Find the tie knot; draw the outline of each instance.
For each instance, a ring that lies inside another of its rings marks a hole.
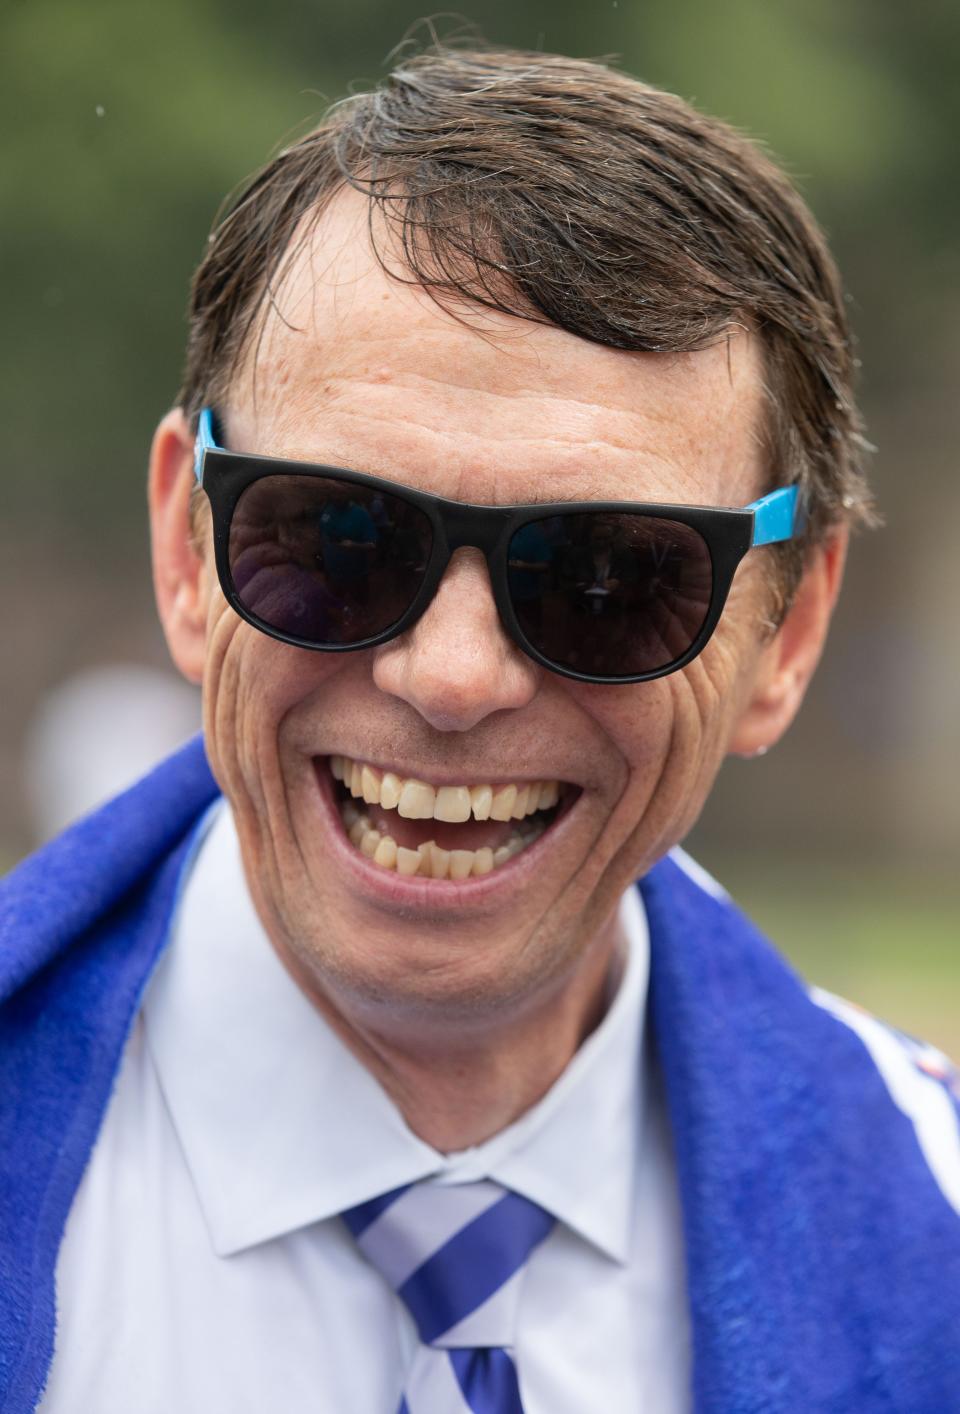
[[[451,1186],[426,1181],[400,1188],[344,1212],[343,1217],[361,1249],[405,1303],[418,1328],[421,1342],[449,1347],[512,1346],[520,1281],[527,1258],[553,1227],[554,1218],[534,1202],[488,1181]]]

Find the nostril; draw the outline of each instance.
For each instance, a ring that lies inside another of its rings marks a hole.
[[[448,673],[423,672],[416,663],[398,664],[396,657],[374,665],[374,682],[379,689],[408,703],[422,718],[439,731],[467,731],[495,712],[522,708],[533,698],[536,689],[519,682],[514,686],[509,675],[502,672],[482,675],[458,676],[454,665]]]
[[[488,586],[480,586],[472,575],[473,595],[462,582],[448,587],[445,580],[423,616],[403,634],[374,650],[373,667],[374,684],[381,690],[407,702],[438,731],[467,730],[495,711],[521,708],[531,701],[538,691],[541,669],[518,648],[504,631]]]

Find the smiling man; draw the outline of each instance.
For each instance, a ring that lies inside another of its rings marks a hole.
[[[955,1078],[943,1058],[799,980],[679,849],[726,755],[760,755],[788,729],[816,666],[839,585],[849,527],[868,517],[842,291],[822,237],[796,193],[756,147],[673,98],[596,64],[541,55],[439,49],[403,62],[377,94],[354,97],[263,169],[213,235],[195,282],[185,387],[152,442],[150,504],[158,607],[175,663],[204,689],[204,739],[20,869],[4,897],[2,1362],[4,1410],[215,1411],[274,1408],[347,1414],[572,1414],[576,1411],[906,1411],[943,1414],[960,1399],[960,1163]]]

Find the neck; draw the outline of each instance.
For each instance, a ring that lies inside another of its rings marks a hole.
[[[493,1029],[488,1025],[472,1031],[461,1026],[424,1040],[424,1027],[377,1026],[376,1018],[347,1016],[314,987],[307,989],[311,998],[357,1058],[372,1073],[397,1106],[410,1129],[425,1142],[445,1154],[477,1146],[510,1125],[541,1099],[563,1072],[581,1044],[601,1021],[620,982],[626,955],[626,942],[614,921],[594,943],[575,972],[555,994]]]

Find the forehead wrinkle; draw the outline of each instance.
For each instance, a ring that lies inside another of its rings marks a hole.
[[[414,391],[422,388],[444,390],[454,394],[464,393],[505,402],[510,408],[529,403],[551,405],[573,417],[583,420],[617,417],[634,418],[641,415],[648,421],[673,423],[672,409],[659,410],[649,405],[640,410],[625,399],[621,402],[601,401],[597,398],[534,384],[511,387],[492,387],[481,379],[473,380],[457,377],[445,377],[440,374],[403,370],[364,380],[364,374],[341,376],[327,369],[324,374],[324,392],[329,393],[331,402],[335,404],[345,397],[358,385],[377,389],[396,388]],[[525,414],[522,405],[517,412],[518,417]]]
[[[322,412],[334,414],[337,419],[368,425],[374,412],[378,423],[388,428],[391,424],[428,435],[446,436],[490,446],[507,446],[517,443],[534,447],[623,452],[634,456],[650,439],[651,429],[669,428],[675,434],[674,422],[669,413],[650,408],[643,409],[643,425],[637,426],[638,413],[627,409],[613,410],[587,399],[567,399],[558,394],[541,396],[535,389],[501,394],[478,388],[480,399],[471,399],[465,416],[463,405],[455,396],[460,387],[452,382],[439,382],[439,388],[448,389],[454,396],[411,402],[402,398],[402,410],[392,409],[393,394],[436,386],[432,380],[363,381],[327,379],[311,409],[321,415],[318,431],[323,432]],[[291,445],[304,446],[302,424],[286,417],[277,429],[290,435]],[[530,436],[534,412],[557,431]],[[482,405],[492,399],[494,406],[489,411]],[[482,423],[482,431],[470,426],[470,422]]]
[[[613,407],[581,394],[541,387],[490,388],[482,383],[406,369],[344,374],[322,367],[311,377],[300,377],[293,388],[282,378],[261,405],[252,451],[364,467],[390,479],[418,481],[434,460],[441,471],[475,483],[482,463],[509,454],[499,466],[485,466],[484,482],[497,481],[515,469],[528,478],[522,490],[489,497],[494,503],[559,499],[555,489],[530,491],[529,480],[545,474],[583,488],[574,493],[579,499],[658,499],[684,504],[736,502],[738,493],[717,498],[715,491],[674,492],[672,482],[694,474],[696,481],[727,471],[739,477],[745,460],[753,463],[759,485],[763,437],[756,418],[750,420],[749,457],[735,445],[743,416],[728,425],[726,408],[713,406],[709,427],[700,416],[684,419],[682,396]],[[388,438],[401,455],[385,459],[377,444]],[[331,431],[350,427],[343,452],[333,450],[341,439]],[[531,425],[559,429],[530,436]],[[589,473],[568,462],[590,459]],[[304,426],[317,432],[305,440]],[[517,458],[529,449],[529,458],[521,463]]]
[[[234,448],[313,461],[381,468],[388,479],[408,480],[408,468],[414,468],[414,481],[434,463],[446,474],[457,471],[475,481],[478,466],[496,456],[499,465],[485,468],[488,480],[499,472],[584,477],[586,498],[658,499],[690,504],[718,502],[716,492],[675,493],[672,487],[675,474],[696,480],[729,470],[739,474],[745,460],[754,461],[759,442],[751,436],[749,457],[735,444],[742,417],[728,425],[722,409],[713,408],[709,426],[700,418],[682,419],[673,398],[663,407],[652,397],[641,405],[613,410],[591,398],[536,388],[499,390],[412,372],[343,376],[321,369],[311,378],[301,378],[289,398],[281,378],[255,426],[248,428],[249,441]],[[528,485],[503,499],[532,503]],[[386,440],[398,454],[384,459],[380,445]],[[531,436],[530,427],[559,428]],[[591,463],[588,476],[579,464],[588,457]],[[732,495],[718,498],[726,504],[737,499]]]
[[[480,431],[464,425],[461,417],[419,411],[415,403],[383,407],[346,393],[329,396],[329,388],[311,409],[309,438],[294,407],[282,409],[244,445],[234,443],[234,449],[361,470],[454,499],[493,504],[534,504],[554,500],[644,500],[677,504],[736,504],[749,499],[755,481],[759,486],[760,439],[751,435],[746,456],[726,439],[708,441],[709,431],[698,426],[678,428],[675,416],[648,406],[640,413],[622,414],[598,435],[597,424],[605,410],[583,400],[574,403],[585,415],[560,431],[531,435],[529,427],[548,421],[533,394],[540,416],[504,419],[487,415]],[[364,385],[350,380],[350,393],[383,394],[381,384]],[[725,473],[744,489],[722,493],[714,483]],[[565,399],[547,399],[559,410]],[[326,403],[331,417],[321,416]]]
[[[683,419],[684,396],[674,390],[661,407],[653,397],[637,407],[635,389],[632,402],[611,402],[605,387],[606,402],[562,388],[536,386],[493,387],[481,379],[444,376],[439,373],[384,367],[342,373],[326,364],[313,370],[303,369],[291,392],[314,408],[350,412],[352,402],[365,397],[364,416],[369,416],[373,402],[381,404],[376,415],[391,420],[390,402],[394,396],[425,393],[421,406],[432,409],[437,420],[449,410],[456,417],[468,416],[483,420],[485,439],[509,442],[513,426],[521,429],[521,440],[528,436],[531,409],[542,414],[548,408],[552,424],[561,426],[563,438],[573,444],[588,442],[634,452],[648,439],[649,426],[666,428],[673,440],[686,443],[700,432],[697,418]],[[296,431],[299,424],[289,398],[275,399],[277,431]],[[282,359],[273,370],[277,389],[291,387],[290,360]],[[724,424],[727,408],[712,409],[711,432]],[[404,401],[403,423],[411,423],[410,410],[417,402]],[[457,435],[472,435],[459,421]],[[419,425],[426,429],[430,423],[425,415]],[[483,405],[493,403],[492,413]]]
[[[394,426],[405,441],[414,430],[427,437],[454,438],[458,445],[469,444],[482,448],[528,447],[539,462],[543,453],[555,461],[590,456],[602,459],[595,469],[609,469],[616,475],[627,458],[631,468],[639,461],[651,470],[687,469],[701,459],[716,469],[732,461],[741,465],[745,454],[739,438],[741,419],[724,417],[724,409],[714,409],[708,426],[700,418],[683,419],[675,405],[661,406],[651,399],[639,407],[613,409],[586,397],[542,396],[539,389],[495,398],[493,412],[485,406],[490,396],[484,388],[466,404],[467,415],[451,401],[452,416],[446,414],[440,401],[403,400],[399,413],[393,403],[393,385],[374,384],[353,386],[364,388],[363,410],[359,412],[348,390],[338,393],[329,404],[338,421],[358,420],[361,433],[372,408],[383,426]],[[750,437],[750,457],[753,461],[759,440]],[[544,428],[531,435],[531,428]]]
[[[413,427],[421,437],[420,445],[405,447],[394,458],[355,452],[358,444],[339,424],[358,420],[362,436],[368,421],[362,413],[345,412],[338,418],[338,428],[320,446],[295,439],[262,449],[266,454],[367,472],[402,485],[414,486],[454,500],[475,500],[487,504],[536,504],[565,500],[613,500],[700,504],[705,498],[672,488],[680,464],[654,452],[623,448],[629,463],[620,455],[610,464],[611,444],[594,441],[575,444],[576,464],[571,466],[571,444],[550,438],[502,438],[498,444],[511,454],[500,466],[489,466],[490,436],[455,432],[407,419],[397,423],[398,434],[407,439]],[[520,454],[526,446],[534,454],[526,460]],[[597,454],[588,467],[584,465],[592,451]],[[554,460],[548,455],[554,447],[559,454]]]
[[[469,330],[429,327],[404,328],[399,337],[356,325],[330,333],[310,345],[303,330],[278,326],[275,320],[270,349],[261,348],[260,373],[279,372],[285,380],[304,384],[321,383],[330,391],[370,381],[416,389],[422,385],[514,401],[535,400],[585,408],[609,417],[614,412],[637,415],[637,385],[644,383],[674,405],[703,397],[705,379],[715,399],[733,407],[746,397],[759,402],[760,390],[750,386],[749,367],[738,380],[731,380],[725,367],[708,369],[703,360],[711,351],[674,356],[601,348],[562,330],[543,328],[536,333],[559,341],[551,358],[531,349],[532,357],[514,357],[484,348],[485,342]],[[582,394],[571,390],[571,373],[597,389]]]

